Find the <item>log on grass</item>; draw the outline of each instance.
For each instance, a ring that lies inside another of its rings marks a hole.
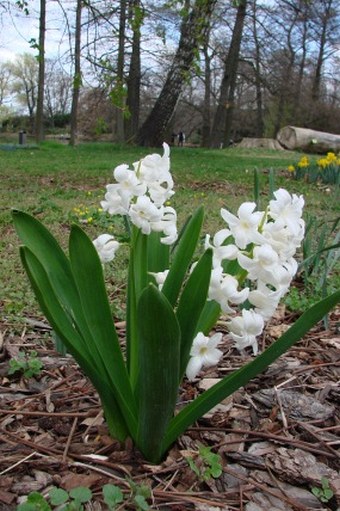
[[[237,144],[238,147],[247,148],[261,148],[277,150],[284,150],[284,149],[280,143],[276,140],[271,138],[247,138],[247,137],[240,140],[242,141]]]
[[[286,126],[280,130],[277,136],[277,139],[280,144],[287,149],[292,150],[301,150],[305,152],[316,153],[325,153],[331,151],[336,152],[340,151],[340,135],[303,128],[291,126]]]

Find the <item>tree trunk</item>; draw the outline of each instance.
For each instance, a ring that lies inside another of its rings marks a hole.
[[[46,22],[46,0],[40,0],[39,34],[39,59],[38,82],[38,87],[37,106],[35,124],[35,132],[36,142],[39,143],[43,141],[44,137],[44,102],[45,80],[45,44]]]
[[[203,105],[202,126],[202,136],[201,147],[210,147],[211,119],[211,58],[209,54],[209,36],[210,32],[208,29],[204,45],[203,50],[205,66],[204,75],[204,101]]]
[[[117,142],[124,142],[124,120],[125,102],[124,75],[125,53],[125,41],[126,19],[126,0],[120,0],[119,34],[118,41],[118,49],[117,74],[115,88],[117,92],[116,97],[117,97],[116,112],[115,116],[116,120],[115,132],[116,136],[115,138]]]
[[[319,101],[320,97],[320,92],[322,72],[322,66],[323,66],[325,50],[327,38],[328,25],[330,20],[331,15],[332,1],[334,0],[330,0],[326,3],[326,7],[322,22],[322,26],[320,38],[320,43],[317,61],[316,65],[314,78],[312,86],[312,97],[313,101]]]
[[[79,97],[80,89],[82,81],[81,78],[80,51],[81,53],[81,22],[82,0],[77,0],[76,13],[75,41],[74,60],[74,65],[73,92],[72,98],[71,117],[71,126],[70,141],[70,145],[75,146],[77,139],[78,110]]]
[[[255,0],[253,8],[253,31],[254,35],[255,57],[254,69],[255,71],[255,79],[256,101],[256,123],[255,134],[257,138],[262,138],[264,134],[263,104],[262,84],[261,75],[261,53],[257,29],[257,21],[256,0]]]
[[[137,144],[148,146],[160,146],[168,136],[168,128],[184,85],[189,76],[200,42],[205,35],[216,0],[196,0],[194,6],[189,15],[185,16],[182,21],[180,39],[177,51],[161,92],[151,112],[137,134]]]
[[[214,118],[211,139],[211,147],[219,147],[224,143],[229,142],[226,139],[230,134],[232,118],[234,95],[241,42],[245,17],[246,15],[247,0],[240,0],[238,6],[236,18],[229,51],[225,61],[224,72],[221,85],[217,109]]]
[[[140,4],[140,0],[134,0],[133,3],[131,17],[131,23],[133,31],[132,52],[130,62],[129,73],[127,81],[127,103],[128,115],[125,121],[125,138],[127,142],[132,142],[136,136],[139,126],[140,100],[141,61],[140,54],[140,29],[143,18],[143,13]]]

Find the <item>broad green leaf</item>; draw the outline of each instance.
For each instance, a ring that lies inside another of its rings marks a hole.
[[[137,421],[137,411],[128,375],[120,347],[112,316],[105,286],[102,268],[97,252],[92,242],[80,227],[72,226],[69,249],[72,270],[77,287],[84,315],[89,330],[94,340],[93,350],[97,350],[106,370],[107,376],[115,390],[115,397],[120,406],[133,439],[136,435]]]
[[[197,330],[202,332],[206,335],[210,334],[209,333],[215,325],[217,321],[221,314],[221,308],[219,304],[214,300],[208,300],[205,305],[200,316],[197,327]]]
[[[307,311],[275,342],[260,355],[246,365],[225,378],[202,394],[178,413],[172,420],[167,431],[162,448],[163,454],[185,429],[219,403],[238,389],[248,383],[250,379],[262,372],[272,363],[298,341],[340,301],[340,290],[317,303]]]
[[[84,503],[90,501],[92,497],[92,491],[88,488],[83,486],[79,486],[72,489],[71,489],[69,493],[71,498],[75,500],[80,503]]]
[[[138,355],[139,343],[138,327],[136,314],[138,301],[141,294],[151,277],[148,274],[148,236],[142,233],[141,230],[133,226],[133,242],[131,246],[130,253],[128,285],[127,310],[127,336],[126,340],[127,346],[127,362],[132,390],[136,387],[139,369]]]
[[[93,340],[88,330],[81,306],[78,293],[71,270],[69,261],[57,241],[47,229],[37,220],[31,216],[16,209],[13,213],[13,219],[16,230],[23,244],[28,247],[37,258],[47,274],[51,286],[56,294],[61,305],[71,318],[87,346],[93,346]]]
[[[160,272],[165,270],[169,268],[169,259],[170,249],[169,245],[164,244],[160,241],[162,234],[158,232],[151,232],[148,238],[148,272]]]
[[[174,410],[178,392],[180,345],[180,333],[178,323],[172,308],[165,296],[151,283],[143,292],[139,301],[137,309],[140,340],[139,352],[140,374],[137,387],[139,402],[139,425],[137,445],[145,457],[152,462],[159,462],[161,454],[162,440]]]
[[[200,235],[204,215],[203,208],[199,208],[187,223],[178,242],[173,258],[170,270],[163,286],[162,291],[169,301],[174,308],[184,280],[184,279],[192,260]]]
[[[54,330],[96,388],[100,396],[105,411],[111,434],[116,438],[123,441],[127,435],[126,426],[114,397],[114,394],[110,386],[109,382],[104,379],[104,371],[99,371],[93,356],[92,352],[88,350],[81,337],[68,315],[60,304],[47,275],[44,269],[34,254],[27,247],[22,247],[20,251],[23,264],[30,280],[35,295],[44,314]]]
[[[176,316],[179,323],[181,334],[180,379],[184,373],[189,359],[189,355],[193,339],[198,332],[197,327],[198,322],[207,299],[208,292],[211,275],[212,261],[212,250],[208,249],[200,259],[192,272],[180,296],[178,307],[176,312]]]

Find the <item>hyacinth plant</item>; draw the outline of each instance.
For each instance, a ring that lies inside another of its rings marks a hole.
[[[69,242],[69,256],[65,254],[55,239],[41,223],[24,212],[13,211],[15,227],[22,242],[21,257],[39,303],[51,326],[97,389],[111,436],[121,441],[130,437],[148,461],[158,464],[177,437],[188,427],[212,408],[263,370],[298,340],[339,301],[339,292],[320,302],[301,317],[285,334],[262,353],[258,354],[257,338],[288,288],[298,267],[294,255],[304,235],[303,198],[278,189],[265,211],[258,211],[254,202],[244,202],[235,216],[225,208],[220,211],[226,226],[212,237],[206,236],[202,255],[194,262],[194,255],[199,253],[203,212],[201,207],[190,217],[178,236],[176,211],[168,204],[174,192],[170,168],[169,147],[164,143],[164,155],[152,154],[133,164],[132,170],[125,163],[114,170],[115,184],[109,184],[101,206],[110,215],[124,215],[131,229],[126,315],[126,351],[122,351],[115,328],[105,287],[103,265],[113,259],[119,245],[112,235],[102,234],[93,243],[78,225],[72,227]],[[203,368],[218,364],[222,356],[222,350],[218,348],[222,336],[221,332],[212,331],[221,315],[225,316],[230,335],[238,350],[251,346],[256,357],[248,364],[223,379],[185,406],[178,404],[179,388],[183,379],[196,380]]]

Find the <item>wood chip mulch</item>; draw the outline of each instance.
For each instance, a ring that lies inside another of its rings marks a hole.
[[[148,486],[151,495],[147,500],[150,509],[163,510],[291,511],[340,510],[339,446],[340,442],[340,335],[340,310],[334,310],[330,316],[327,330],[320,324],[265,372],[225,401],[186,431],[171,449],[162,464],[155,466],[147,464],[129,441],[122,445],[109,437],[96,392],[70,356],[57,355],[49,338],[49,327],[42,321],[30,319],[20,335],[14,333],[10,324],[2,321],[0,329],[0,510],[12,511],[30,492],[37,491],[46,496],[53,485],[68,490],[78,486],[87,486],[94,494],[91,503],[85,505],[86,510],[106,510],[102,495],[103,485],[109,483],[119,486],[125,497],[123,504],[119,504],[116,509],[139,509],[134,498],[136,487]],[[185,382],[181,388],[180,401],[189,401],[220,378],[236,369],[249,359],[249,353],[238,354],[225,332],[223,347],[225,355],[219,366],[203,373],[202,378],[193,383]],[[9,360],[22,351],[29,353],[34,348],[44,365],[39,377],[26,379],[21,375],[8,375]],[[198,453],[199,445],[208,446],[221,457],[222,473],[218,478],[204,477],[204,460]],[[279,336],[295,318],[292,314],[282,310],[267,328],[262,340],[262,348]],[[313,488],[321,488],[322,481],[327,481],[334,495],[324,503],[311,492]],[[193,460],[199,475],[190,467],[188,459]],[[120,325],[120,335],[124,337],[124,325]],[[223,323],[216,328],[223,332]]]

